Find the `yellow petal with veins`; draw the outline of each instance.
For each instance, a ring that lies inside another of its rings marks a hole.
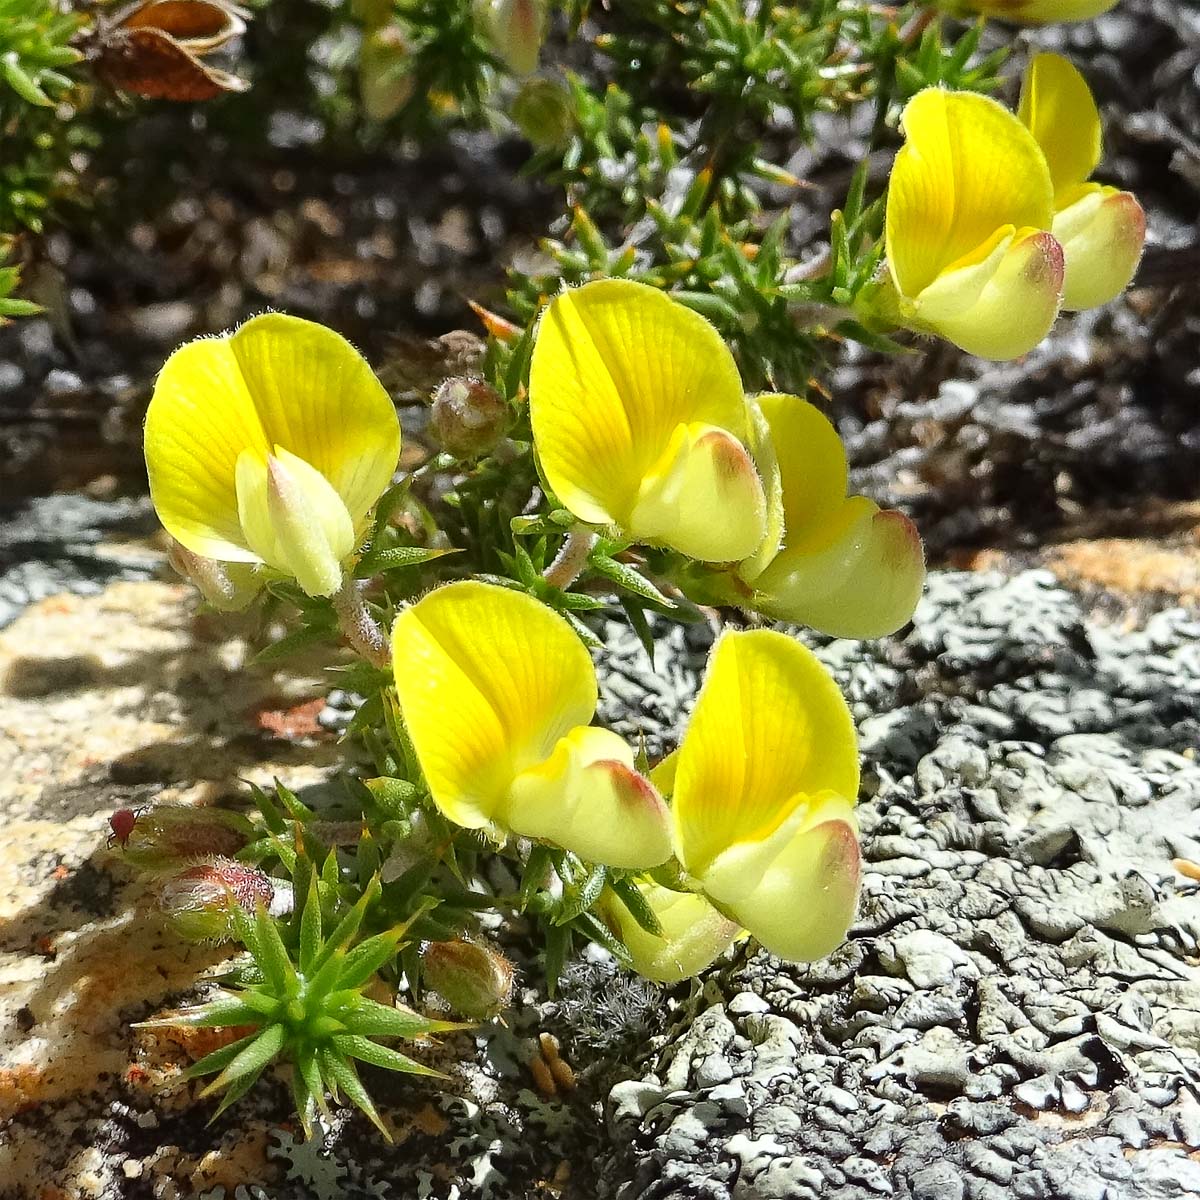
[[[641,541],[663,543],[701,562],[735,561],[751,555],[762,542],[766,528],[766,500],[762,482],[750,454],[738,439],[713,425],[695,424],[677,426],[661,457],[644,478],[626,526],[628,532]]]
[[[662,935],[652,934],[640,926],[619,897],[607,889],[598,905],[607,924],[629,949],[634,969],[644,977],[663,984],[673,984],[694,976],[711,964],[741,933],[740,927],[723,916],[700,894],[673,891],[652,882],[636,884],[662,926]]]
[[[400,429],[393,402],[364,359],[342,336],[320,324],[281,314],[267,314],[248,321],[232,335],[229,342],[268,440],[304,460],[323,475],[342,499],[356,527],[389,484],[400,454]]]
[[[598,695],[591,657],[565,620],[532,597],[492,584],[464,580],[437,588],[398,616],[393,631],[394,674],[401,711],[435,803],[453,822],[478,829],[501,819],[515,778],[545,761],[568,732],[591,721]]]
[[[1023,79],[1018,113],[1022,122],[1028,127],[1044,153],[1054,186],[1056,206],[1060,206],[1065,192],[1088,179],[1099,163],[1102,155],[1102,130],[1099,112],[1085,78],[1068,60],[1059,55],[1046,52],[1034,56]]]
[[[560,501],[581,520],[602,524],[614,523],[626,527],[640,497],[645,476],[660,462],[680,426],[711,425],[745,443],[748,430],[743,390],[733,358],[712,325],[655,288],[629,281],[602,279],[562,293],[551,302],[541,318],[530,363],[530,408],[535,444],[547,480]]]
[[[885,224],[887,262],[900,296],[915,299],[944,271],[989,245],[998,231],[1007,226],[1048,229],[1051,221],[1053,191],[1045,159],[1033,136],[1014,115],[989,97],[931,87],[917,94],[906,107],[900,121],[907,141],[896,156],[889,183]]]
[[[264,466],[273,448],[280,447],[318,472],[335,492],[357,528],[389,482],[399,455],[400,433],[394,406],[362,357],[339,335],[311,322],[277,313],[254,318],[232,335],[190,342],[171,355],[159,376],[146,418],[145,451],[153,501],[166,530],[191,552],[223,561],[255,562],[260,558],[242,528],[238,502],[238,461],[245,452]]]
[[[646,869],[663,864],[672,853],[669,817],[666,806],[654,787],[633,768],[634,752],[620,736],[606,729],[579,726],[560,740],[548,758],[518,775],[500,815],[505,826],[520,834],[553,842],[589,861],[619,868]]]
[[[760,631],[724,633],[712,651],[708,672],[676,760],[672,806],[677,854],[685,869],[702,881],[712,864],[733,846],[764,842],[813,797],[829,792],[853,802],[858,791],[858,761],[852,717],[835,683],[811,651],[781,632]]]

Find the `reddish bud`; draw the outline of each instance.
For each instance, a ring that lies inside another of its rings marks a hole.
[[[511,422],[509,406],[495,388],[477,378],[455,377],[444,381],[434,393],[431,414],[432,431],[440,444],[450,453],[459,458],[476,458],[491,452],[507,431]]]
[[[232,857],[250,840],[253,827],[243,815],[219,808],[199,808],[187,805],[161,805],[136,812],[126,809],[117,810],[108,820],[113,832],[109,840],[118,843],[131,862],[146,869],[162,869],[201,857],[215,856]]]
[[[231,905],[235,903],[248,913],[253,913],[260,904],[269,907],[275,898],[274,882],[260,869],[223,857],[214,857],[188,867],[166,879],[159,889],[159,906],[172,928],[184,938],[194,941],[222,941],[232,937]]]

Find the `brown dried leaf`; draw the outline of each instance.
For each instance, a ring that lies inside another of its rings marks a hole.
[[[207,100],[228,92],[242,92],[249,86],[246,81],[227,72],[208,67],[186,48],[162,30],[151,28],[115,29],[100,46],[97,65],[99,74],[112,86],[146,98],[185,101]]]
[[[235,11],[213,0],[147,0],[118,18],[116,28],[120,30],[156,29],[168,35],[186,49],[197,55],[202,55],[216,49],[232,38],[241,35],[245,30],[245,23]]]

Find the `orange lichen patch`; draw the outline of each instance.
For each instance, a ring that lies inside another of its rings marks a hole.
[[[195,1061],[214,1051],[232,1043],[252,1032],[253,1026],[235,1026],[219,1028],[196,1028],[178,1026],[139,1031],[144,1038],[164,1042],[179,1049],[190,1061]],[[155,1014],[156,1020],[167,1014]]]
[[[298,704],[286,707],[259,707],[251,711],[248,715],[252,723],[259,729],[275,737],[291,740],[320,735],[327,732],[316,720],[326,704],[322,696]]]
[[[186,946],[166,933],[155,914],[135,909],[61,933],[57,939],[57,957],[39,971],[12,971],[0,986],[0,1006],[7,1011],[26,1010],[34,1021],[27,1031],[0,1037],[0,1065],[9,1069],[0,1076],[0,1115],[23,1107],[95,1092],[105,1078],[123,1077],[128,1065],[127,1011],[191,986],[199,972],[227,957],[226,949]]]
[[[274,1182],[280,1174],[280,1166],[267,1158],[269,1127],[262,1121],[249,1121],[244,1127],[240,1127],[197,1161],[181,1160],[177,1167],[177,1178],[185,1178],[198,1190],[223,1186],[231,1196],[235,1189],[244,1185],[265,1185]]]
[[[1166,595],[1183,602],[1200,603],[1200,546],[1194,542],[1174,545],[1123,538],[1106,538],[1065,543],[1048,550],[1045,555],[1045,564],[1066,583],[1082,582],[1133,595]]]

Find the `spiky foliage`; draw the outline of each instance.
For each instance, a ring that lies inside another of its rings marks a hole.
[[[368,909],[379,897],[380,885],[374,879],[328,935],[324,934],[320,887],[315,866],[308,877],[307,895],[295,921],[296,945],[288,947],[278,925],[262,907],[251,917],[236,904],[231,905],[236,933],[252,958],[258,981],[226,992],[208,1003],[175,1017],[144,1023],[149,1027],[180,1025],[211,1028],[251,1026],[251,1032],[200,1060],[189,1069],[190,1077],[216,1075],[201,1094],[224,1092],[213,1119],[247,1093],[271,1063],[281,1059],[290,1063],[292,1091],[298,1115],[309,1137],[317,1110],[327,1111],[326,1094],[359,1107],[390,1141],[390,1136],[359,1076],[354,1061],[404,1073],[437,1076],[437,1072],[377,1040],[419,1037],[460,1027],[450,1022],[430,1020],[407,1008],[382,1004],[362,994],[379,970],[397,957],[408,923],[354,943]]]

